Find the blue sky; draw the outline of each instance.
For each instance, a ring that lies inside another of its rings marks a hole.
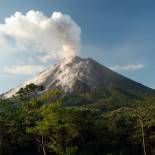
[[[81,43],[80,56],[85,57],[91,57],[103,64],[113,69],[130,78],[150,87],[155,88],[155,43],[155,1],[151,0],[102,0],[27,0],[23,1],[19,0],[1,0],[0,9],[0,24],[4,25],[6,17],[13,15],[18,11],[25,15],[30,10],[38,11],[42,12],[45,16],[50,17],[54,11],[59,11],[70,16],[78,24],[81,29]],[[37,57],[37,51],[33,49],[29,52],[21,51],[13,52],[11,51],[17,50],[14,46],[12,38],[7,38],[7,42],[10,42],[11,46],[1,48],[4,43],[3,39],[0,39],[0,88],[0,92],[3,92],[34,76],[36,72],[42,69],[41,66],[45,67],[56,62],[56,60],[52,59],[47,63],[42,63],[38,61],[29,60],[32,55]],[[27,65],[28,74],[23,74],[20,72],[13,72],[11,67],[16,66],[17,71],[22,71],[22,69],[17,67]],[[30,66],[35,67],[35,72],[30,73]]]

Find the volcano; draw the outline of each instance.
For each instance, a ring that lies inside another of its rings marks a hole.
[[[74,93],[72,92],[83,91],[81,92],[88,91],[94,89],[98,90],[105,87],[114,87],[121,88],[128,91],[132,92],[138,92],[144,94],[152,93],[155,94],[154,90],[134,81],[127,78],[115,72],[94,60],[90,58],[86,58],[86,59],[76,56],[71,59],[67,59],[65,58],[61,60],[58,64],[51,66],[45,70],[41,72],[33,78],[1,95],[4,98],[9,98],[16,94],[20,88],[24,88],[27,85],[31,83],[42,86],[47,90],[53,89],[57,88],[62,90],[67,93],[67,92]]]

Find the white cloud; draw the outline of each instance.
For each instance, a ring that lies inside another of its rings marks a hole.
[[[16,52],[25,51],[23,52],[39,51],[38,56],[36,59],[40,60],[44,62],[49,60],[52,59],[58,59],[64,57],[69,57],[73,55],[78,54],[79,50],[80,42],[81,29],[69,15],[65,15],[60,12],[53,12],[53,14],[49,17],[45,16],[42,12],[38,11],[34,11],[32,10],[28,12],[25,15],[20,12],[16,12],[15,14],[10,17],[5,19],[5,23],[4,24],[0,24],[0,47],[10,46],[10,43],[16,50]],[[65,46],[66,48],[67,46],[67,52],[66,50]],[[11,52],[11,47],[10,50]]]
[[[139,70],[145,67],[144,66],[143,64],[129,64],[131,65],[120,66],[116,65],[118,66],[109,67],[113,70],[116,71],[130,71]]]
[[[45,68],[43,66],[39,65],[25,65],[21,66],[12,66],[8,67],[7,65],[7,67],[3,67],[2,70],[2,72],[9,74],[19,74],[30,75],[35,74],[43,70]]]

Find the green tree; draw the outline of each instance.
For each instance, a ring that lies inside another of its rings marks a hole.
[[[150,127],[155,126],[155,119],[154,121],[155,115],[155,107],[153,106],[148,106],[146,103],[145,105],[141,105],[135,108],[133,112],[134,112],[135,116],[137,117],[137,121],[136,132],[139,133],[138,136],[141,135],[140,138],[141,136],[141,141],[143,150],[143,154],[146,155],[147,155],[147,148],[145,136],[146,132],[145,130],[148,130]],[[154,134],[153,132],[152,134]]]
[[[68,108],[64,108],[62,105],[62,100],[57,98],[56,96],[60,94],[62,94],[58,91],[51,91],[46,94],[40,98],[43,100],[47,101],[47,98],[52,98],[53,103],[44,104],[39,110],[40,116],[40,120],[36,120],[36,121],[34,126],[27,129],[27,132],[31,134],[35,137],[36,141],[40,146],[44,154],[45,155],[46,155],[48,151],[52,151],[58,153],[56,154],[65,155],[70,155],[75,152],[77,148],[75,148],[77,147],[72,145],[72,139],[76,136],[77,132],[76,128],[75,128],[73,123],[72,125],[72,120],[71,113],[72,115],[72,110]]]
[[[0,103],[0,154],[5,155],[14,153],[13,152],[13,151],[20,147],[26,146],[28,141],[28,136],[25,131],[25,125],[24,118],[23,114],[21,110],[14,102],[7,100],[1,100]]]
[[[20,88],[18,92],[16,94],[22,99],[29,99],[33,97],[36,97],[40,91],[43,91],[44,87],[43,86],[39,86],[32,83],[27,85],[23,88]]]

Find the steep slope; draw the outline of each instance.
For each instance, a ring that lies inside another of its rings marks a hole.
[[[151,89],[138,83],[127,78],[113,71],[102,65],[90,58],[84,59],[77,56],[69,60],[68,59],[64,59],[59,63],[55,65],[48,68],[42,72],[32,79],[27,81],[23,84],[14,89],[11,90],[3,94],[2,93],[2,97],[9,98],[13,95],[15,95],[18,90],[22,87],[24,87],[28,84],[33,83],[37,85],[43,85],[45,89],[46,90],[50,89],[57,88],[61,89],[66,92],[84,91],[88,91],[94,88],[99,90],[100,88],[109,86],[122,88],[126,90],[134,91],[142,93],[153,93],[154,95],[154,90]]]

